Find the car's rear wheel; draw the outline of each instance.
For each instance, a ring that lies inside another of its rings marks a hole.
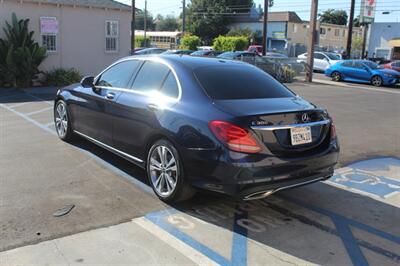
[[[166,202],[174,202],[186,200],[193,196],[195,192],[185,179],[181,160],[177,151],[171,142],[163,139],[154,143],[152,147],[150,148],[147,159],[147,173],[149,181],[156,195],[162,200]]]
[[[379,87],[383,85],[383,81],[381,77],[377,75],[375,77],[374,75],[371,79],[371,84],[374,86]]]
[[[64,100],[58,100],[56,104],[54,110],[54,119],[56,131],[60,139],[67,141],[71,140],[74,136],[73,130],[72,130],[70,118],[67,105]]]
[[[340,73],[336,71],[334,71],[331,75],[332,81],[334,81],[338,82],[342,80],[342,77]]]

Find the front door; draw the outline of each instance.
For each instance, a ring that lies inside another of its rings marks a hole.
[[[113,117],[116,101],[124,89],[126,89],[135,71],[140,63],[140,61],[127,60],[116,64],[104,71],[96,80],[93,88],[81,88],[78,93],[79,97],[79,104],[77,104],[77,115],[80,115],[76,126],[76,130],[81,133],[96,140],[108,145],[112,145],[112,133]]]

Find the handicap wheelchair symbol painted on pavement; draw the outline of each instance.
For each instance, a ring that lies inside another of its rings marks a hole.
[[[360,192],[366,194],[383,198],[388,198],[400,192],[400,159],[392,158],[379,158],[375,159],[367,160],[352,164],[347,167],[337,170],[334,176],[329,181],[339,186],[343,186]]]

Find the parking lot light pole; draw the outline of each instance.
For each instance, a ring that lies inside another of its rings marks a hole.
[[[132,0],[132,11],[131,28],[131,51],[134,52],[135,46],[135,0]]]
[[[305,82],[312,82],[313,69],[314,59],[314,48],[316,41],[316,34],[317,36],[316,28],[317,18],[318,4],[318,0],[312,0],[311,12],[310,19],[310,24],[309,39],[307,53],[307,57],[306,78]]]

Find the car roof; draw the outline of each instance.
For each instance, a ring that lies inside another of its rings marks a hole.
[[[136,55],[123,58],[121,61],[131,58],[158,58],[163,60],[172,65],[179,64],[184,66],[192,70],[202,67],[220,66],[224,63],[224,66],[237,66],[239,65],[244,66],[249,64],[239,61],[220,58],[200,57],[196,57],[188,55],[164,54],[157,55]]]

